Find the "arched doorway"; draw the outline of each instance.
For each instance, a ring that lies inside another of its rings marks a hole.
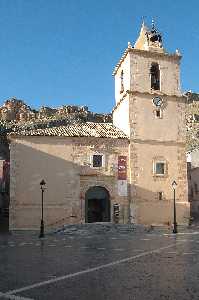
[[[106,189],[106,188],[99,186],[95,186],[88,189],[85,196],[85,220],[87,223],[100,222],[110,222],[110,198],[109,193]]]

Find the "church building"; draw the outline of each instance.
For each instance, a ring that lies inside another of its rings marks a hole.
[[[40,223],[41,215],[41,194],[40,183],[44,178],[44,220],[46,227],[55,228],[65,224],[91,222],[102,222],[131,223],[153,225],[167,225],[173,223],[173,195],[172,182],[176,180],[176,200],[177,224],[188,223],[190,209],[188,200],[186,159],[185,150],[185,99],[180,89],[180,64],[181,56],[178,50],[170,55],[164,48],[162,42],[162,37],[154,25],[149,29],[143,22],[139,36],[133,48],[130,42],[127,48],[115,68],[113,74],[115,78],[115,106],[113,110],[113,123],[82,122],[63,126],[58,126],[51,128],[23,130],[9,133],[10,152],[10,229],[37,229]]]

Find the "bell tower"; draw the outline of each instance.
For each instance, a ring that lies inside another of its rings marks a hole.
[[[115,68],[113,74],[115,78],[115,96],[116,104],[113,110],[113,123],[127,134],[130,140],[129,153],[129,181],[130,191],[131,213],[133,220],[138,223],[149,224],[169,224],[173,223],[173,196],[172,183],[175,179],[177,183],[176,195],[177,199],[177,223],[186,223],[189,217],[189,204],[187,198],[187,185],[186,166],[185,143],[185,99],[181,93],[180,84],[180,64],[181,56],[178,50],[171,54],[166,51],[163,46],[162,36],[153,23],[149,29],[143,22],[139,36],[133,47],[130,43]]]

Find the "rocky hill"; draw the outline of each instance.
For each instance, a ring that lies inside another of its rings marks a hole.
[[[13,131],[17,131],[27,129],[33,129],[51,127],[70,124],[76,122],[98,122],[103,123],[112,122],[112,114],[100,114],[89,111],[87,106],[83,106],[65,105],[57,108],[45,107],[43,106],[38,110],[33,109],[29,106],[23,101],[16,98],[12,98],[7,100],[0,108],[0,132],[1,136],[5,135],[8,132]]]

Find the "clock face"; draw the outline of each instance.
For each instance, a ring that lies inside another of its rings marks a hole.
[[[162,105],[163,101],[161,97],[157,96],[154,98],[153,99],[153,103],[156,107],[160,107]]]

